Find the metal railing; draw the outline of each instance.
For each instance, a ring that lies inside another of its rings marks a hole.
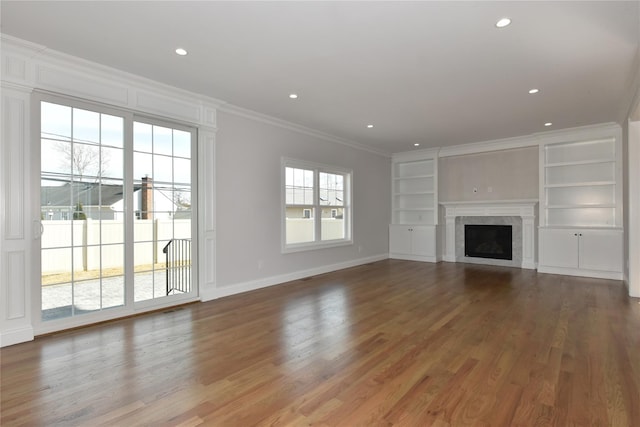
[[[172,239],[163,247],[163,252],[166,256],[166,289],[167,295],[178,292],[186,293],[191,291],[191,239]]]

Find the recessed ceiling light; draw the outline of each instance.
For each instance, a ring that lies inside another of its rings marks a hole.
[[[183,56],[187,55],[188,52],[183,48],[177,48],[175,51],[175,53],[181,56]]]
[[[531,94],[535,94],[539,92],[539,89],[533,88],[529,90],[528,93]]]
[[[420,143],[414,143],[415,148],[416,147],[420,146]]]
[[[289,98],[292,99],[297,99],[298,97],[298,95],[294,93],[290,93],[292,94],[289,94]]]
[[[543,126],[547,127],[552,126],[553,123],[551,122],[547,122],[543,124],[545,125]]]
[[[500,19],[495,25],[498,28],[503,28],[511,24],[511,19],[505,17],[505,18]]]
[[[372,128],[375,126],[373,124],[369,124],[368,123],[367,128]]]

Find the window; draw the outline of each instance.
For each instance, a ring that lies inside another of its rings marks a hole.
[[[350,200],[351,172],[343,169],[284,158],[282,164],[283,182],[283,252],[287,252],[351,244],[351,229]]]

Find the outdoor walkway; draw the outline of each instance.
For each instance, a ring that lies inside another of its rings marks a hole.
[[[42,287],[42,320],[49,320],[87,313],[102,309],[124,305],[124,276],[102,278],[102,288],[99,279],[75,282],[73,289],[70,283],[54,285],[47,285]],[[147,272],[135,273],[135,283],[134,300],[139,301],[166,296],[166,270],[157,270],[153,272]]]

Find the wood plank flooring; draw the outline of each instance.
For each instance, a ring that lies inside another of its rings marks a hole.
[[[451,263],[430,264],[395,260],[386,260],[248,293],[48,336],[1,350],[1,426],[139,426],[261,426],[640,426],[640,303],[628,297],[622,282],[542,274],[530,270]]]

